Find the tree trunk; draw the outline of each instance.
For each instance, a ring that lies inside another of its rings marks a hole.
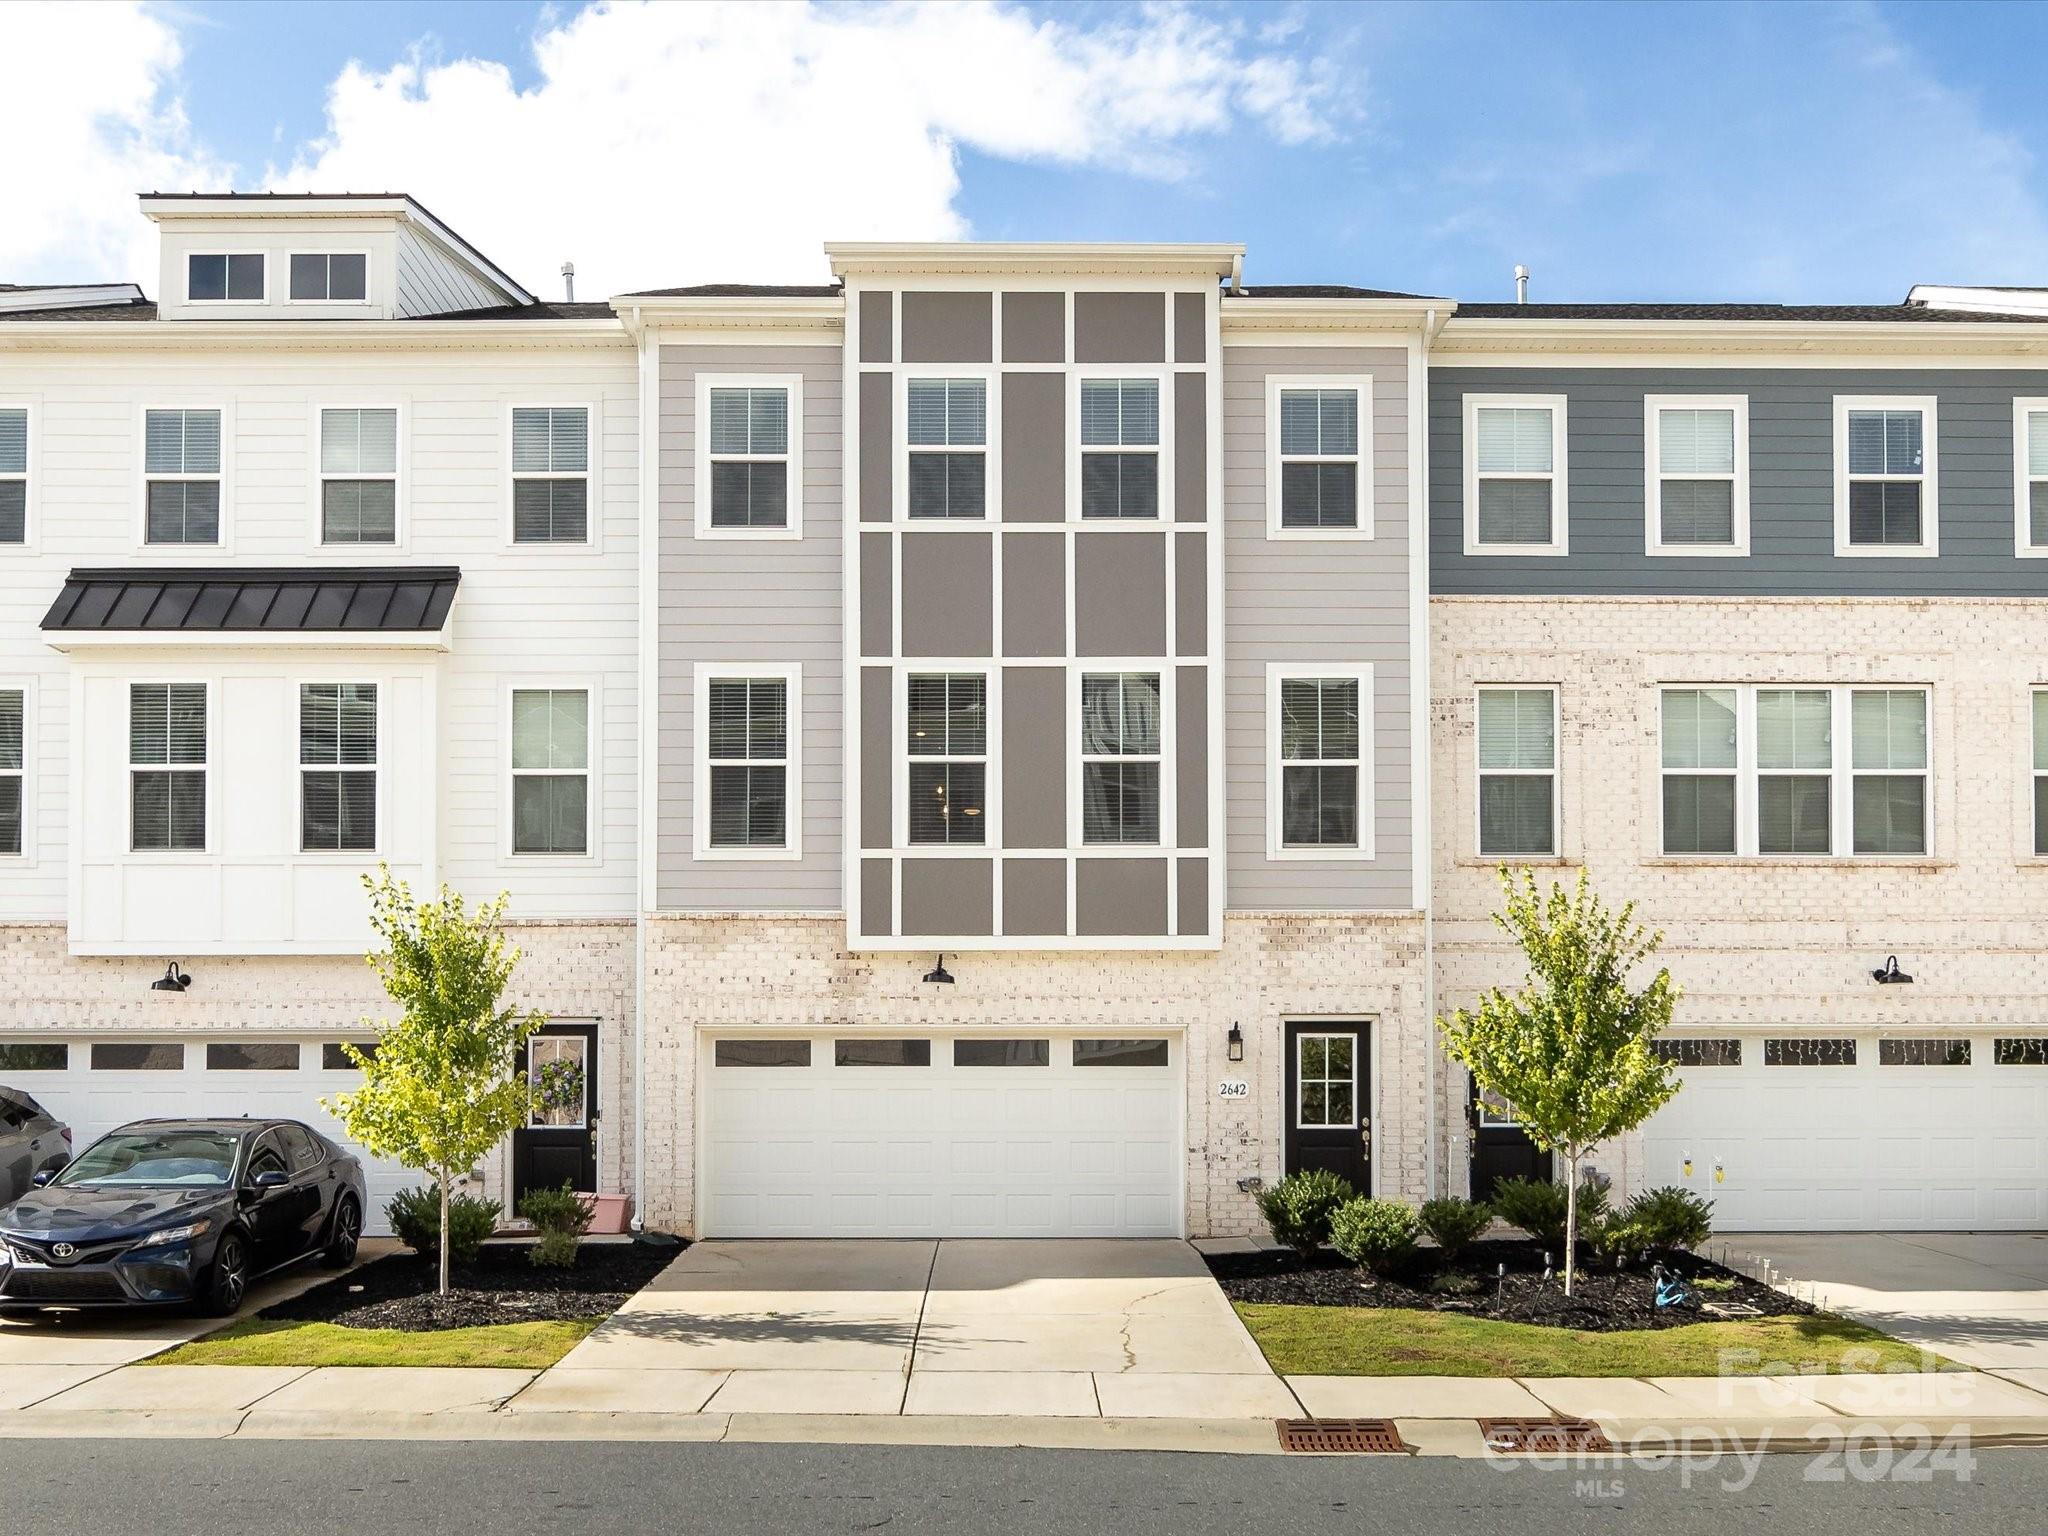
[[[1579,1180],[1579,1159],[1577,1151],[1567,1151],[1568,1171],[1567,1218],[1564,1259],[1564,1291],[1567,1298],[1573,1294],[1576,1234],[1576,1197]]]
[[[440,1203],[438,1292],[444,1297],[450,1293],[450,1250],[451,1246],[449,1168],[444,1164],[438,1171]]]

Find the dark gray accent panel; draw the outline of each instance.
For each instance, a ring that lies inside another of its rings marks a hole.
[[[1002,361],[1006,363],[1061,363],[1065,361],[1065,294],[1058,292],[1004,292],[1002,304]]]
[[[863,932],[870,935],[885,936],[894,933],[892,860],[885,858],[862,859],[860,870]]]
[[[1053,937],[1066,935],[1066,865],[1063,859],[1006,859],[1002,865],[1003,893],[1003,927],[1006,936]]]
[[[1064,668],[1027,667],[1003,669],[1002,809],[1005,848],[1064,848],[1067,843],[1066,803],[1066,673]]]
[[[902,860],[901,876],[902,912],[900,931],[902,935],[982,937],[993,934],[993,859],[946,859],[909,857]]]
[[[1066,655],[1065,598],[1065,538],[1059,533],[1004,534],[1002,596],[1003,654],[1018,657],[1053,657]]]
[[[985,291],[906,292],[900,296],[903,307],[901,333],[903,362],[914,364],[937,363],[986,363],[991,361],[993,310],[993,295]]]
[[[891,620],[892,566],[891,534],[885,533],[865,533],[859,536],[860,568],[859,572],[861,653],[864,658],[888,658],[892,650]]]
[[[1824,369],[1432,369],[1430,393],[1431,590],[1444,594],[1750,596],[2048,596],[2048,567],[2014,555],[2013,398],[2048,394],[2048,370]],[[1463,553],[1463,396],[1474,391],[1566,395],[1570,555],[1562,558],[1468,557]],[[1649,394],[1742,394],[1748,396],[1750,429],[1750,552],[1749,556],[1646,556],[1643,399]],[[1833,395],[1936,395],[1939,551],[1935,558],[1841,558],[1834,554]]]
[[[860,362],[886,365],[893,362],[893,294],[889,291],[867,290],[859,294]]]
[[[1086,364],[1109,363],[1157,364],[1164,361],[1165,297],[1159,293],[1080,292],[1075,294],[1075,361]]]
[[[1206,522],[1208,517],[1208,480],[1206,376],[1198,373],[1179,373],[1174,378],[1174,517],[1177,522]]]
[[[1083,656],[1163,656],[1166,652],[1166,575],[1164,535],[1151,533],[1083,533],[1075,537],[1076,654]]]
[[[1181,858],[1176,861],[1177,900],[1176,931],[1180,936],[1199,936],[1207,933],[1209,928],[1209,861],[1205,858]]]
[[[860,846],[865,849],[888,849],[891,845],[891,791],[894,736],[892,729],[892,695],[890,671],[882,667],[862,668],[860,715],[862,771]]]
[[[1173,295],[1175,334],[1175,361],[1182,364],[1206,362],[1207,330],[1206,294],[1184,292]]]
[[[1066,464],[1065,431],[1065,375],[1048,373],[1006,373],[1002,381],[1002,514],[1005,521],[1062,521],[1065,516]]]
[[[1076,862],[1077,933],[1086,936],[1159,936],[1167,933],[1167,860],[1143,858],[1082,858]]]
[[[1175,556],[1175,627],[1176,653],[1181,656],[1202,656],[1207,652],[1207,633],[1208,583],[1206,563],[1206,535],[1202,533],[1179,533],[1174,536]]]
[[[885,373],[862,373],[859,383],[859,464],[860,520],[864,522],[889,522],[892,518],[891,488],[893,449],[891,437],[892,376]]]
[[[1206,667],[1178,667],[1176,685],[1177,733],[1176,845],[1182,847],[1206,847],[1209,841],[1208,816],[1208,760]]]
[[[904,656],[983,657],[993,653],[992,535],[985,532],[910,532],[901,535],[902,647]]]

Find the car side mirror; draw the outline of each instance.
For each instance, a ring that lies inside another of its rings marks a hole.
[[[289,1175],[280,1170],[267,1169],[258,1172],[252,1176],[250,1187],[256,1194],[261,1195],[285,1186],[289,1181]]]
[[[37,1171],[32,1175],[31,1182],[32,1187],[39,1188],[47,1186],[52,1180],[58,1170],[54,1169],[43,1169]]]

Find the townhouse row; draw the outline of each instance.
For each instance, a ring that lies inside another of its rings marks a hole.
[[[365,963],[364,871],[510,898],[521,1002],[549,1015],[527,1065],[574,1080],[474,1176],[506,1203],[541,1183],[629,1193],[650,1225],[715,1235],[1207,1235],[1254,1231],[1261,1184],[1311,1165],[1410,1201],[1548,1167],[1503,1104],[1482,1104],[1437,1047],[1433,1017],[1520,971],[1490,921],[1501,862],[1639,899],[1687,993],[1669,1048],[1689,1080],[1670,1110],[1596,1161],[1625,1186],[1684,1182],[1717,1200],[1723,1227],[2048,1225],[2048,1022],[2044,1022],[2042,550],[2048,549],[2048,315],[2027,295],[1950,289],[1865,308],[1478,305],[1370,289],[1248,285],[1237,246],[833,245],[829,286],[698,285],[581,304],[540,300],[409,197],[149,196],[163,251],[156,287],[0,288],[0,956],[0,1074],[92,1133],[146,1113],[320,1112],[384,1002]],[[373,1197],[414,1177],[373,1160]]]

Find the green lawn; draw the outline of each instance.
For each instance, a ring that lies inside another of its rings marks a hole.
[[[1687,1376],[1826,1370],[1872,1371],[1944,1367],[1951,1363],[1861,1325],[1832,1315],[1727,1320],[1660,1330],[1581,1332],[1424,1310],[1240,1304],[1235,1308],[1276,1371],[1284,1375],[1576,1376],[1581,1377]]]
[[[408,1366],[475,1366],[545,1368],[556,1363],[599,1325],[602,1317],[565,1321],[533,1321],[426,1332],[351,1328],[329,1323],[249,1319],[145,1361],[151,1365]]]

